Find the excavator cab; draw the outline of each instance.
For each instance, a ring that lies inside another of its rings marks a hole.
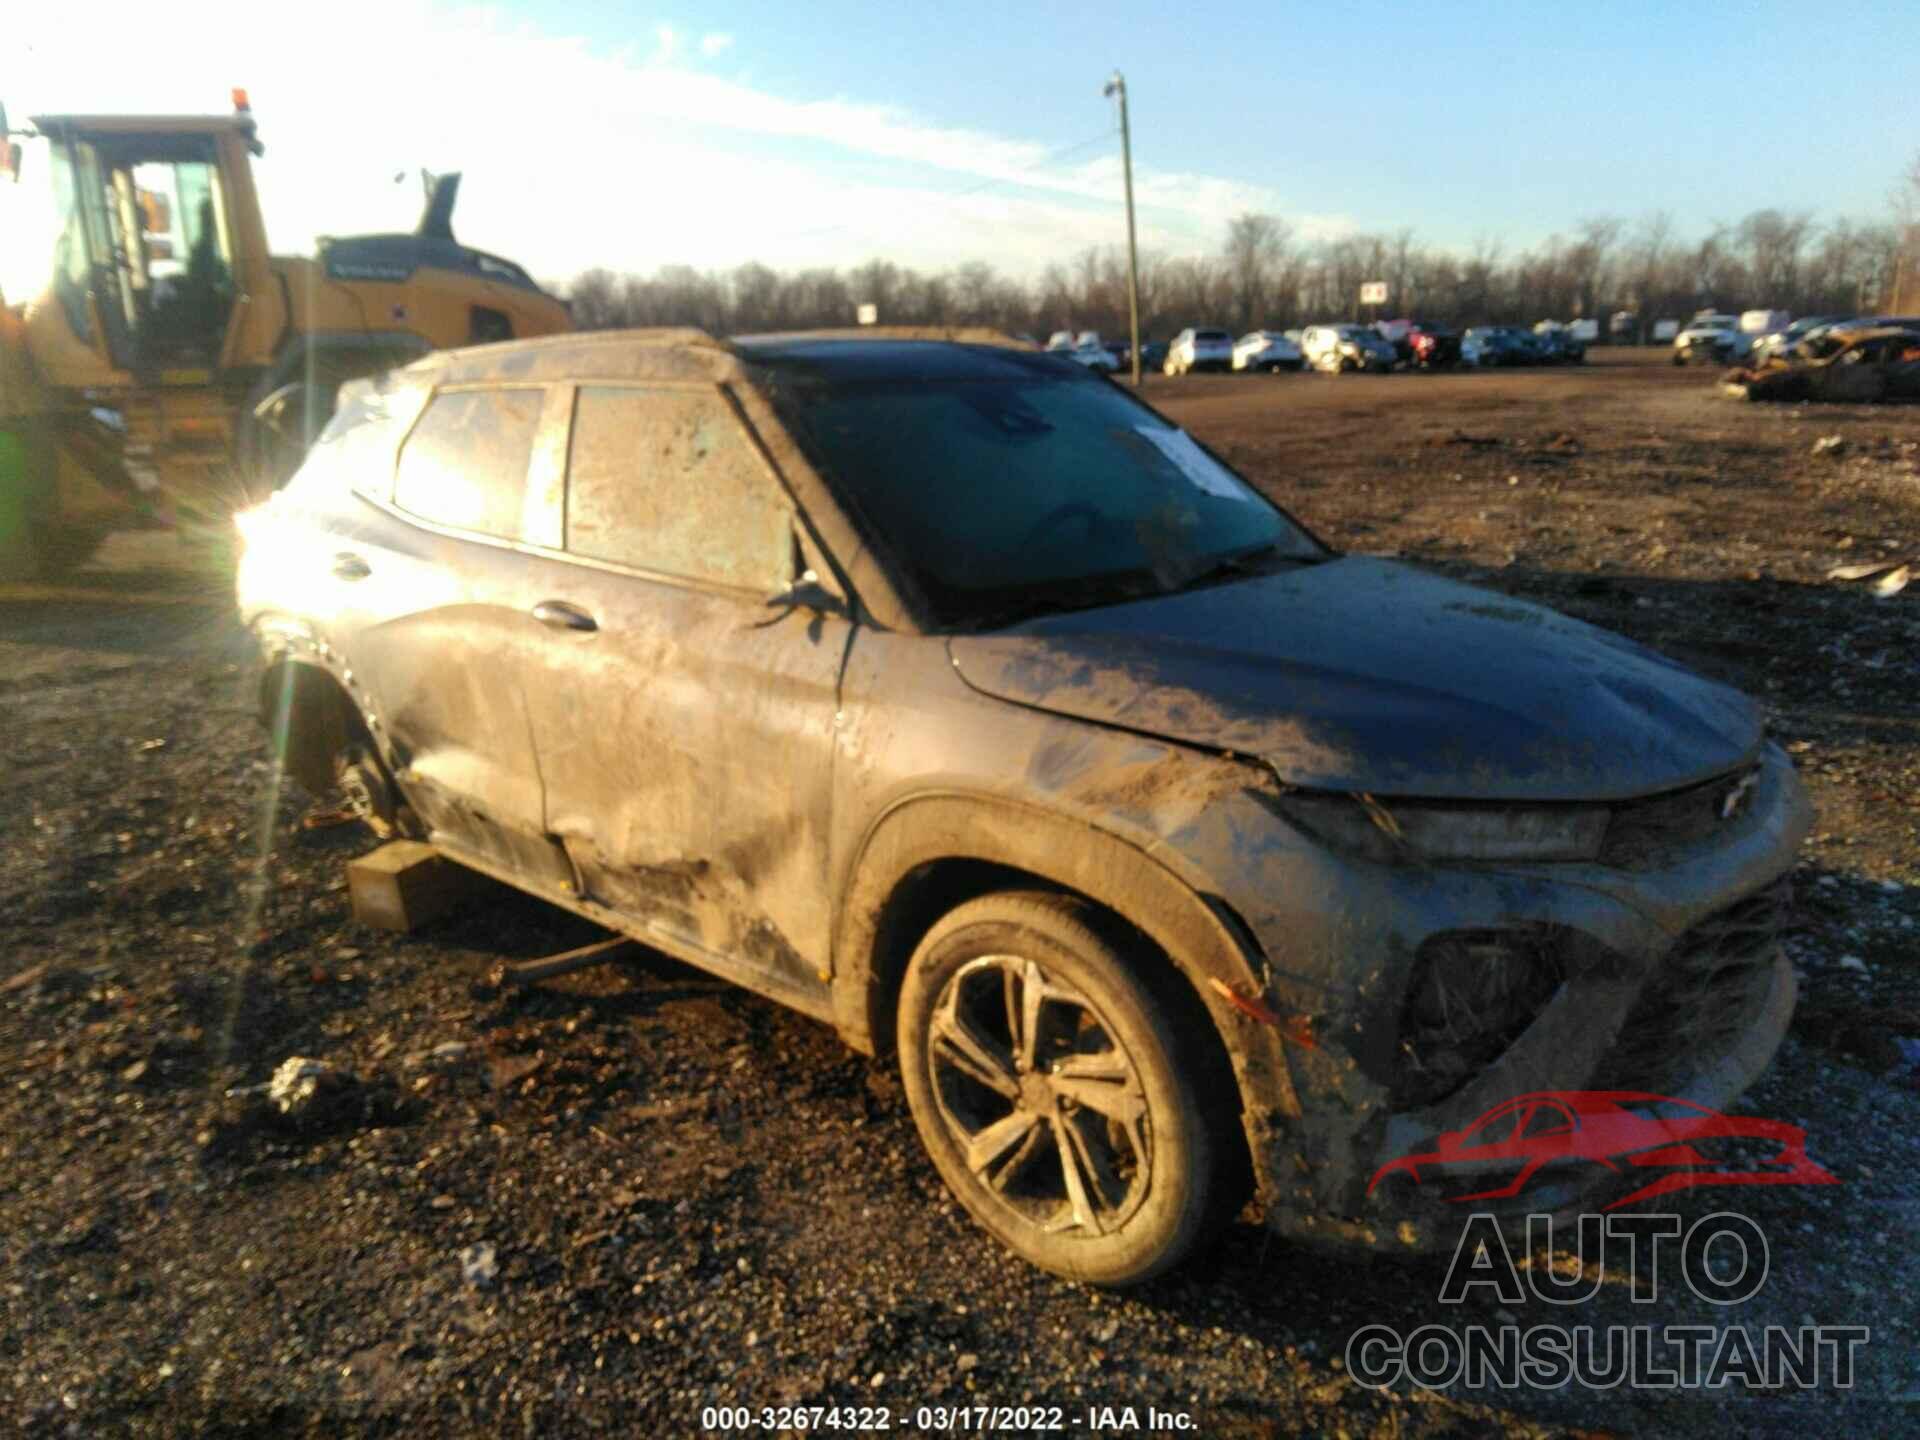
[[[231,116],[39,115],[23,130],[9,130],[0,111],[0,576],[45,572],[83,552],[87,538],[131,514],[223,536],[226,515],[284,483],[332,412],[339,385],[441,348],[552,333],[570,328],[567,310],[518,265],[456,241],[451,225],[458,175],[428,176],[426,210],[415,232],[321,239],[314,257],[271,256],[250,160],[263,152],[245,91],[235,90]]]
[[[233,352],[249,247],[264,262],[264,238],[252,238],[236,221],[233,155],[241,138],[228,121],[212,120],[196,131],[176,119],[160,128],[136,128],[119,118],[45,117],[35,122],[46,141],[54,210],[53,297],[72,338],[84,345],[104,368],[143,383],[203,383],[239,358]]]

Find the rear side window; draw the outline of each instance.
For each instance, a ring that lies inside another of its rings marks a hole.
[[[540,388],[445,392],[434,397],[402,448],[395,484],[394,503],[410,513],[439,524],[507,540],[520,539],[530,457],[544,399]]]
[[[717,393],[582,386],[577,395],[568,466],[566,547],[570,553],[670,576],[769,593],[792,580],[794,543],[790,507],[733,413]]]
[[[341,388],[336,410],[314,442],[304,465],[288,486],[295,493],[311,490],[317,493],[342,484],[379,500],[389,500],[393,475],[395,438],[419,410],[422,398],[418,390],[363,380],[349,383]]]

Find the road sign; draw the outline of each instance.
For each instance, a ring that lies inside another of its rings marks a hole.
[[[1360,288],[1360,304],[1381,305],[1386,303],[1388,296],[1388,285],[1385,281],[1363,282]]]

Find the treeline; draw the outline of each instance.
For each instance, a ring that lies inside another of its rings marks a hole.
[[[1595,317],[1632,312],[1635,338],[1645,339],[1659,318],[1681,318],[1707,307],[1730,312],[1763,307],[1808,314],[1860,312],[1888,302],[1900,263],[1902,224],[1817,220],[1809,213],[1764,209],[1691,241],[1680,237],[1670,217],[1659,213],[1632,224],[1609,216],[1584,220],[1569,234],[1509,255],[1498,240],[1482,241],[1465,255],[1420,245],[1411,229],[1302,243],[1284,219],[1247,213],[1232,219],[1218,253],[1188,257],[1142,254],[1139,279],[1142,333],[1164,341],[1187,325],[1210,324],[1240,331],[1361,318],[1360,284],[1383,279],[1391,289],[1384,316],[1411,316],[1454,326]],[[815,268],[783,273],[754,262],[721,273],[670,265],[647,277],[590,269],[564,288],[578,326],[589,329],[690,324],[720,335],[850,325],[860,304],[875,304],[882,324],[989,325],[1042,338],[1063,327],[1122,337],[1128,325],[1125,247],[1085,249],[1068,264],[1052,263],[1033,281],[1020,281],[978,261],[930,275],[877,258],[846,270]]]

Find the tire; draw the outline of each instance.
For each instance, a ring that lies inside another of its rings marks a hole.
[[[899,1053],[905,1091],[924,1145],[950,1190],[978,1223],[1015,1254],[1062,1277],[1110,1287],[1137,1285],[1178,1265],[1217,1224],[1225,1184],[1224,1137],[1210,1125],[1202,1101],[1205,1066],[1139,971],[1089,924],[1086,908],[1066,896],[1016,891],[973,900],[948,914],[927,933],[910,961],[898,1004]]]
[[[1686,363],[1683,352],[1676,350],[1672,357],[1672,365],[1676,367],[1682,367]]]

